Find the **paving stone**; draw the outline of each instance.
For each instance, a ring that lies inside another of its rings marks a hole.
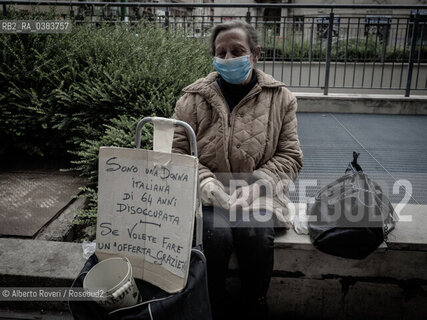
[[[22,172],[12,172],[0,173],[0,235],[7,236],[34,237],[38,231],[59,213],[79,192],[79,187],[84,186],[85,182],[82,178],[67,174],[54,171],[24,171]]]

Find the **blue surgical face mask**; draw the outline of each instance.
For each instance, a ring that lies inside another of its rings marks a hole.
[[[250,72],[252,68],[249,55],[239,57],[230,59],[222,59],[214,56],[213,66],[219,73],[224,80],[229,83],[234,84],[238,84],[244,82],[249,76]]]

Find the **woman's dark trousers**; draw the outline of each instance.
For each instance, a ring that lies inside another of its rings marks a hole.
[[[268,311],[265,299],[272,273],[274,256],[273,244],[274,240],[274,232],[273,219],[262,212],[260,218],[250,213],[245,216],[241,214],[231,218],[228,211],[215,207],[203,207],[203,242],[204,250],[207,260],[208,284],[213,316],[214,320],[223,320],[229,318],[232,312],[236,313],[238,306],[232,304],[226,292],[226,279],[230,257],[235,249],[239,267],[239,271],[242,285],[241,296],[243,304],[242,310],[237,312],[243,317],[245,310],[250,319],[265,319]]]

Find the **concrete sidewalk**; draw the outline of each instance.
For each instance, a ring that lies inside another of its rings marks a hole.
[[[9,309],[0,309],[0,319],[15,320],[70,320],[74,319],[72,315],[67,311],[63,312],[58,311],[42,310],[33,311],[23,310],[19,310],[17,311]]]
[[[57,218],[60,213],[73,201],[73,197],[79,193],[79,188],[85,186],[85,180],[80,177],[65,173],[62,173],[57,170],[15,170],[7,172],[0,172],[0,236],[7,236],[35,238],[39,233],[41,229]]]
[[[313,196],[321,187],[343,175],[347,166],[352,160],[352,151],[360,153],[359,162],[364,172],[380,184],[392,203],[398,203],[427,204],[427,116],[399,115],[349,114],[325,113],[297,113],[298,130],[304,157],[304,165],[296,185],[296,190],[291,193],[291,200],[295,202],[307,202],[308,198]],[[306,185],[307,192],[303,191]]]
[[[393,94],[389,95],[383,94],[364,94],[332,93],[325,95],[322,93],[293,91],[298,100],[298,108],[299,112],[310,112],[323,113],[327,112],[344,113],[378,114],[395,115],[427,115],[427,95],[413,95],[409,97]]]

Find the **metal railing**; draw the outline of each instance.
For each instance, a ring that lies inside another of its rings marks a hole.
[[[206,38],[214,25],[232,19],[241,19],[253,25],[259,31],[262,54],[258,67],[294,88],[308,88],[312,90],[321,90],[326,96],[330,89],[359,90],[382,92],[387,90],[400,91],[408,97],[412,90],[422,94],[427,94],[427,5],[359,5],[267,4],[171,3],[113,2],[37,1],[14,1],[1,1],[4,14],[11,10],[25,9],[30,11],[55,8],[64,18],[70,18],[76,23],[138,23],[142,20],[159,24],[167,28],[184,31],[189,37]]]

